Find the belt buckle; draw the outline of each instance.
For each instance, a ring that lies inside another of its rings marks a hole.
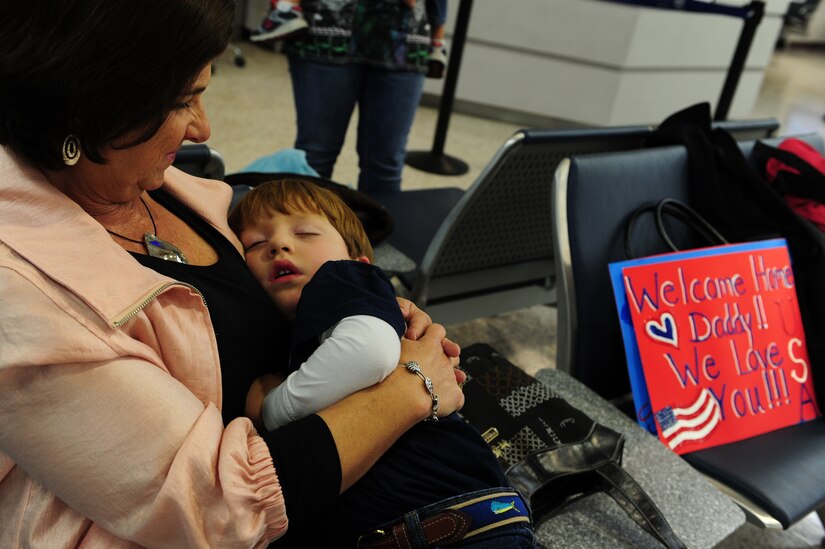
[[[357,547],[364,547],[361,543],[368,543],[375,542],[379,541],[382,537],[386,536],[386,532],[380,529],[376,529],[371,532],[359,536],[357,540]]]

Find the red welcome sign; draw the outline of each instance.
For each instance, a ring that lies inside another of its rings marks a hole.
[[[725,246],[675,253],[612,264],[610,268],[621,319],[638,414],[642,423],[653,424],[662,442],[679,454],[728,443],[819,417],[791,266],[785,240],[777,240]]]

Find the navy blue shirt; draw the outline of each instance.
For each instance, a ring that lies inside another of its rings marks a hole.
[[[341,547],[354,543],[358,536],[385,522],[399,518],[408,512],[453,496],[488,488],[510,486],[499,464],[487,444],[474,429],[456,414],[437,421],[422,421],[404,434],[370,470],[367,474],[339,498],[335,509],[325,510],[309,524],[304,525],[291,522],[285,543],[313,540],[320,543],[319,536],[328,535],[330,541]],[[353,261],[335,261],[324,264],[304,288],[296,312],[296,321],[293,331],[293,369],[301,364],[317,346],[318,335],[345,317],[356,315],[372,315],[390,322],[400,336],[406,330],[392,285],[383,272],[375,266]]]

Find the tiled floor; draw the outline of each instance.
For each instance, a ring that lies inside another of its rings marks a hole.
[[[229,54],[216,63],[213,79],[205,98],[213,132],[209,144],[224,156],[228,173],[239,170],[256,159],[293,145],[295,130],[290,82],[285,59],[279,54],[245,43],[240,43],[247,64],[244,68],[235,67]],[[752,114],[753,118],[776,117],[781,123],[780,134],[815,132],[825,135],[825,50],[791,48],[776,52],[766,74],[761,92]],[[554,365],[556,310],[549,307],[535,307],[524,311],[448,327],[451,337],[465,345],[478,341],[490,343],[529,372]],[[500,145],[522,126],[457,114],[451,117],[444,153],[460,158],[471,166],[468,174],[452,177],[434,175],[407,167],[404,173],[404,189],[452,186],[468,188]],[[765,531],[746,525],[718,546],[724,549],[775,547],[819,547],[825,531],[817,515],[811,515],[788,531]],[[408,150],[431,150],[437,116],[436,109],[422,107],[418,112],[409,140]],[[335,181],[353,184],[357,178],[357,157],[354,151],[354,123],[333,175]]]

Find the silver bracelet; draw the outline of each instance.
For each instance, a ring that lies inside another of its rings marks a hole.
[[[434,391],[434,387],[430,378],[424,375],[418,363],[414,361],[409,361],[401,364],[410,372],[418,376],[422,381],[432,400],[432,411],[430,417],[426,418],[426,420],[433,421],[438,421],[438,417],[437,414],[439,405],[438,402],[438,396]]]

